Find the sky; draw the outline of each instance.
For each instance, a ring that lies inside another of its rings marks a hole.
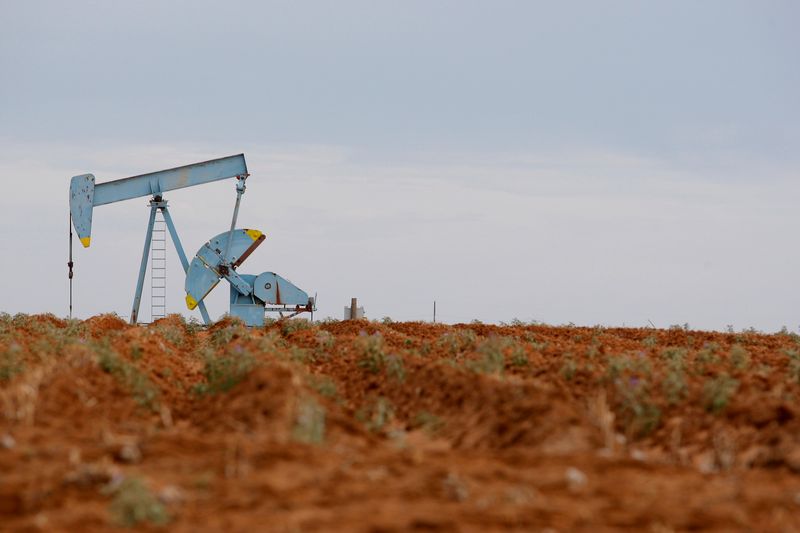
[[[339,317],[354,296],[372,319],[431,320],[435,300],[438,320],[448,322],[532,320],[553,324],[656,327],[684,324],[699,329],[799,330],[800,126],[800,5],[793,1],[551,2],[523,1],[154,2],[0,1],[0,213],[0,242],[8,258],[0,264],[0,311],[68,315],[68,189],[70,176],[92,172],[100,182],[244,152],[250,173],[238,225],[263,230],[268,238],[238,271],[245,273],[276,271],[319,299],[315,318]],[[90,249],[75,248],[75,314],[81,318],[109,311],[129,317],[148,214],[146,198],[96,208]],[[230,180],[165,195],[188,256],[228,227],[236,196]],[[183,304],[183,273],[175,253],[169,251],[168,311],[194,316]],[[229,288],[221,283],[206,300],[213,317],[226,312]],[[150,317],[147,288],[140,316]]]

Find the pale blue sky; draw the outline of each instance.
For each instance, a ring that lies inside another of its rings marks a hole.
[[[13,192],[1,199],[2,244],[23,263],[3,262],[0,310],[64,312],[66,192],[71,175],[92,171],[102,181],[244,151],[253,174],[241,222],[267,231],[270,241],[247,264],[253,272],[274,269],[320,297],[321,313],[338,317],[350,296],[360,296],[371,317],[427,318],[433,298],[448,321],[529,319],[590,324],[688,323],[705,328],[756,326],[765,329],[800,325],[796,200],[800,191],[800,32],[800,5],[794,2],[466,2],[15,2],[0,0],[0,176]],[[147,212],[141,201],[97,210],[94,246],[78,253],[79,315],[111,310],[128,314]],[[232,203],[232,183],[172,195],[174,214],[188,252],[226,227]],[[178,270],[171,272],[171,310],[180,311],[182,278]],[[43,281],[27,287],[14,281],[19,268]],[[225,310],[225,289],[218,287],[215,315]],[[32,225],[48,230],[35,238],[24,231]]]

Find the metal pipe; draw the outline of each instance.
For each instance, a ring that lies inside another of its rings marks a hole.
[[[232,220],[225,251],[223,258],[223,264],[227,265],[229,261],[229,255],[233,237],[233,233],[235,229],[242,195],[245,191],[245,186],[244,181],[247,177],[238,177],[236,187],[237,195]]]
[[[68,267],[69,289],[69,318],[72,319],[73,307],[73,265],[74,267],[73,258],[73,241],[72,220],[72,216],[70,212],[69,219],[69,252]]]

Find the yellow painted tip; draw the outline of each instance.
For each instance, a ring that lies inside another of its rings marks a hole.
[[[187,294],[185,299],[188,309],[191,310],[195,309],[197,307],[198,303],[190,294]]]
[[[81,244],[82,242],[83,247],[88,248],[90,245],[91,237],[89,236],[81,238],[80,239]]]
[[[254,241],[258,240],[263,234],[261,231],[253,229],[249,229],[245,230],[246,234]]]

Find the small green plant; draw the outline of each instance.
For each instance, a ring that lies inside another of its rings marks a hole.
[[[601,346],[599,342],[593,341],[592,344],[587,347],[586,352],[586,358],[591,360],[596,358],[600,355],[601,351]]]
[[[310,386],[321,395],[328,398],[335,398],[338,396],[338,392],[336,384],[330,377],[323,375],[315,375],[310,377],[309,382]]]
[[[443,421],[437,416],[427,411],[421,411],[414,417],[413,426],[422,429],[430,435],[434,435],[442,429],[444,425]]]
[[[73,339],[83,337],[87,335],[86,327],[83,321],[74,318],[72,319],[67,319],[66,324],[62,331],[63,331],[63,337],[66,337],[68,339]]]
[[[384,368],[386,356],[384,352],[384,342],[383,337],[378,333],[371,335],[362,335],[355,340],[355,349],[360,355],[357,365],[372,373],[377,374]]]
[[[164,506],[140,478],[130,477],[124,479],[119,486],[112,489],[107,489],[106,492],[115,495],[110,505],[110,511],[113,522],[117,525],[125,527],[131,527],[146,523],[158,526],[167,524],[170,520],[170,516]]]
[[[184,328],[179,326],[173,325],[165,324],[159,328],[161,334],[164,339],[176,347],[180,348],[184,346],[186,341],[186,336]]]
[[[670,369],[662,382],[662,388],[667,401],[671,405],[676,405],[688,396],[688,387],[686,379],[682,371],[677,368]]]
[[[185,342],[185,331],[183,327],[169,323],[159,323],[153,328],[155,332],[161,335],[163,338],[174,346],[179,348],[183,346]]]
[[[783,352],[789,357],[788,374],[790,379],[796,383],[800,384],[800,352],[796,349],[787,349]]]
[[[394,408],[389,400],[383,397],[378,398],[364,406],[356,413],[356,418],[366,425],[368,430],[372,432],[381,432],[385,427],[394,418]]]
[[[657,336],[654,334],[652,334],[642,340],[642,345],[648,348],[653,348],[657,346],[659,341]]]
[[[158,402],[159,392],[157,387],[151,382],[149,378],[136,367],[120,356],[111,348],[106,340],[95,347],[98,357],[98,363],[102,370],[110,374],[130,392],[137,403],[154,411],[158,409]]]
[[[613,382],[624,376],[644,378],[649,378],[652,373],[652,366],[649,359],[642,353],[631,355],[608,356],[606,359],[606,371],[604,379],[609,382]]]
[[[132,344],[130,348],[130,355],[132,360],[136,361],[140,360],[143,354],[143,349],[140,345],[136,344]]]
[[[406,374],[405,368],[403,360],[400,356],[394,354],[386,356],[386,367],[387,375],[399,382],[403,382],[405,380]]]
[[[715,366],[721,361],[717,354],[718,346],[716,343],[706,343],[702,349],[697,352],[694,359],[694,364],[697,374],[703,374],[707,373]]]
[[[235,339],[247,336],[247,328],[241,320],[236,318],[230,318],[231,322],[229,325],[213,330],[210,337],[211,344],[216,348],[224,348],[228,345]]]
[[[510,361],[513,366],[520,367],[527,366],[529,365],[529,361],[525,352],[519,345],[515,345],[515,347],[512,351],[510,358]]]
[[[19,344],[14,343],[10,346],[1,350],[0,353],[0,382],[8,381],[16,375],[21,373],[23,369],[22,361],[20,355],[22,350]]]
[[[326,412],[324,407],[317,402],[313,397],[309,396],[301,398],[297,409],[295,424],[292,431],[292,436],[294,440],[310,444],[319,444],[323,442],[325,437]]]
[[[661,410],[651,401],[649,388],[644,380],[637,378],[630,378],[616,381],[616,389],[621,401],[621,419],[625,425],[628,435],[639,438],[648,435],[660,425]]]
[[[290,335],[295,332],[310,329],[314,327],[312,323],[306,319],[296,318],[294,319],[286,319],[281,322],[281,331],[284,336]]]
[[[707,381],[703,387],[703,405],[706,410],[715,414],[723,412],[727,407],[730,399],[738,389],[739,385],[738,381],[723,373]]]
[[[574,378],[578,370],[577,363],[572,355],[568,354],[564,359],[559,372],[565,380],[570,381]]]
[[[505,351],[514,352],[521,349],[513,338],[501,336],[491,336],[480,343],[477,349],[479,359],[468,362],[467,366],[475,372],[489,374],[502,374],[505,368]]]
[[[329,332],[324,330],[319,330],[316,335],[316,351],[321,354],[327,354],[334,348],[335,344],[335,336]]]
[[[400,382],[404,381],[406,375],[404,363],[400,356],[386,353],[384,339],[378,332],[372,335],[363,335],[356,339],[355,346],[356,350],[361,353],[357,365],[374,374],[379,373],[385,369],[389,376]]]
[[[257,348],[258,352],[270,355],[275,356],[279,353],[281,349],[285,348],[287,344],[285,340],[275,331],[269,331],[260,338],[258,339]]]
[[[729,361],[732,367],[737,370],[744,370],[750,365],[750,356],[747,350],[739,344],[734,344],[731,348],[729,354]]]
[[[197,394],[214,394],[226,392],[245,379],[257,365],[256,359],[248,352],[238,346],[231,350],[219,355],[207,350],[204,355],[204,374],[206,379],[205,383],[196,385],[194,389]]]
[[[185,322],[186,332],[189,336],[194,337],[198,333],[203,330],[204,326],[202,323],[200,323],[196,317],[192,317],[187,321]]]
[[[670,368],[680,369],[684,369],[687,352],[686,348],[674,347],[663,348],[660,354],[661,357]]]
[[[307,349],[294,345],[290,345],[289,350],[289,359],[295,363],[306,364],[314,361],[316,358],[315,352],[311,350]]]
[[[457,356],[465,352],[474,350],[477,343],[477,335],[470,329],[455,329],[445,333],[436,341],[436,345],[444,349],[454,356]]]

